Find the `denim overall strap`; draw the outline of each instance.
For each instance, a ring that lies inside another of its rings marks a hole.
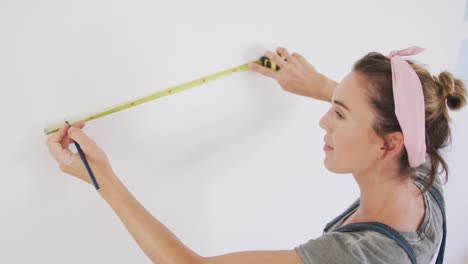
[[[413,250],[411,246],[406,240],[399,232],[388,226],[382,223],[372,222],[361,223],[349,224],[341,227],[333,231],[344,232],[348,232],[369,230],[373,231],[378,232],[396,241],[405,251],[408,255],[412,263],[416,263],[416,257]],[[434,197],[441,211],[443,218],[443,234],[439,251],[435,264],[442,264],[444,256],[446,242],[447,230],[446,224],[445,203],[442,195],[435,187],[431,186],[429,189],[430,194]],[[327,224],[323,231],[328,231],[330,227],[337,223],[341,219],[359,206],[359,200],[358,200],[344,212]],[[418,182],[424,184],[424,182],[418,180]]]
[[[412,264],[416,264],[416,256],[411,246],[403,236],[399,232],[388,226],[382,223],[376,222],[364,222],[360,223],[355,223],[346,225],[339,228],[334,231],[341,232],[349,232],[364,231],[368,230],[380,233],[392,239],[405,251],[409,258]]]
[[[342,218],[358,207],[360,203],[358,202],[360,201],[359,199],[346,210],[341,214],[335,218],[325,226],[324,231],[325,232],[327,232],[331,226],[332,226],[335,224]]]
[[[432,186],[429,189],[430,194],[433,196],[437,203],[441,211],[443,218],[443,234],[440,246],[439,251],[435,264],[442,264],[444,256],[446,241],[447,232],[446,221],[445,204],[443,196],[439,190]],[[417,179],[417,180],[420,184],[424,185],[425,182],[422,180]]]
[[[435,199],[439,206],[441,210],[443,218],[443,234],[439,251],[437,259],[435,263],[438,264],[442,264],[444,256],[446,240],[447,230],[446,224],[445,203],[442,194],[435,188],[431,186],[429,190],[432,195]]]

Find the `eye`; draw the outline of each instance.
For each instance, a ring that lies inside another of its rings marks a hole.
[[[341,119],[343,119],[343,116],[337,111],[334,112],[336,113],[338,118]]]

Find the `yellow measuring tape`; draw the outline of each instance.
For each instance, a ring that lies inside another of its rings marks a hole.
[[[189,89],[202,84],[228,75],[234,73],[248,70],[248,63],[223,71],[204,77],[179,85],[172,87],[166,89],[132,101],[121,104],[104,111],[99,112],[85,117],[74,120],[68,120],[70,124],[74,124],[82,121],[85,122],[92,120],[135,106],[169,95]],[[272,61],[268,57],[263,56],[258,60],[253,62],[258,64],[272,69],[279,70],[280,68]],[[57,131],[63,126],[63,123],[46,126],[44,130],[44,134],[48,135]]]

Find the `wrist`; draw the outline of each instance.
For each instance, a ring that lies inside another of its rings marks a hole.
[[[106,179],[105,180],[99,183],[101,188],[99,192],[103,199],[107,201],[109,201],[111,198],[116,196],[121,189],[123,185],[121,181],[118,178],[113,171],[107,173],[106,177],[102,177]]]
[[[338,84],[338,83],[333,80],[322,74],[320,74],[321,81],[320,90],[320,98],[317,98],[324,101],[331,102],[333,94],[334,91]]]

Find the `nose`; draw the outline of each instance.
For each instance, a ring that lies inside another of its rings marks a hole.
[[[325,130],[327,132],[329,132],[328,119],[328,114],[330,111],[330,110],[328,111],[323,115],[319,121],[319,126]]]

